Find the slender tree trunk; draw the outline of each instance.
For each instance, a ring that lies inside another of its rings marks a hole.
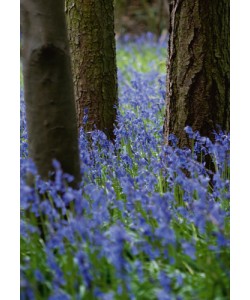
[[[29,155],[35,163],[39,173],[43,179],[47,179],[50,171],[54,170],[52,166],[52,159],[58,160],[61,164],[63,171],[74,176],[76,184],[80,179],[80,168],[76,116],[69,50],[64,8],[64,0],[21,0],[21,22],[23,45],[23,63],[24,85],[26,112],[28,135],[28,147]]]
[[[171,132],[179,138],[179,147],[190,146],[187,136],[184,131],[184,127],[188,125],[195,130],[199,130],[202,135],[207,136],[213,139],[213,131],[218,129],[217,124],[224,130],[229,131],[229,78],[230,74],[229,65],[229,32],[230,28],[229,19],[229,15],[230,5],[229,0],[212,0],[208,1],[200,0],[173,0],[170,5],[170,36],[168,48],[169,56],[167,75],[167,87],[165,129],[166,143]]]
[[[73,66],[73,73],[78,124],[79,129],[83,124],[84,109],[88,110],[88,119],[87,123],[84,127],[86,131],[92,130],[96,128],[103,131],[109,139],[115,138],[113,133],[116,117],[116,107],[118,102],[117,87],[117,77],[116,56],[114,26],[114,13],[113,0],[66,0],[66,6],[68,26],[68,30]]]

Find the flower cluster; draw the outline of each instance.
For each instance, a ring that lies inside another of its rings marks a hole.
[[[119,74],[119,106],[117,127],[115,131],[116,139],[114,143],[108,141],[104,133],[96,130],[90,133],[90,140],[85,132],[81,132],[79,142],[82,179],[80,188],[76,190],[68,185],[72,178],[62,173],[59,162],[54,162],[55,180],[45,182],[40,179],[32,162],[27,159],[27,137],[23,98],[21,93],[21,299],[101,299],[105,300],[120,299],[223,299],[228,297],[229,277],[229,135],[221,132],[215,135],[214,142],[193,132],[191,128],[184,129],[194,141],[194,149],[180,149],[175,146],[163,146],[163,125],[165,98],[165,75],[157,70],[157,62],[165,57],[160,56],[165,45],[142,39],[138,41],[138,47],[148,47],[155,56],[156,61],[150,63],[149,68],[155,63],[150,71],[142,72],[132,66],[120,67]],[[124,57],[130,59],[134,54],[136,42],[118,45],[118,56],[121,47]],[[26,172],[32,172],[35,176],[35,184],[32,188],[25,183]],[[205,157],[210,155],[215,166],[213,174],[206,166]]]

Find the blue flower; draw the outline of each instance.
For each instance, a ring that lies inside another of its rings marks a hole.
[[[71,300],[71,299],[70,295],[69,295],[63,291],[58,290],[58,291],[54,293],[54,294],[50,296],[48,300]]]
[[[182,248],[184,253],[189,256],[192,260],[195,260],[196,258],[196,250],[193,244],[189,242],[185,241],[183,241],[182,244]]]
[[[42,282],[44,282],[44,277],[40,270],[36,269],[34,274],[37,281]]]
[[[148,72],[142,73],[135,58],[131,56],[127,68],[118,71],[119,85],[119,101],[114,141],[110,142],[105,134],[97,129],[87,133],[81,128],[79,134],[79,145],[81,164],[81,181],[79,190],[68,186],[74,177],[63,173],[59,162],[54,161],[54,181],[41,181],[34,164],[28,158],[27,129],[24,99],[21,91],[21,156],[20,160],[21,186],[20,190],[21,210],[21,299],[35,299],[37,285],[33,284],[34,278],[39,284],[39,288],[48,294],[44,297],[50,299],[71,299],[73,289],[79,300],[90,295],[97,299],[109,300],[122,298],[135,299],[140,298],[139,290],[148,287],[156,294],[151,297],[162,300],[182,298],[177,293],[191,276],[184,269],[178,270],[184,260],[192,259],[194,265],[205,247],[208,260],[217,265],[216,270],[222,273],[226,283],[227,268],[226,264],[229,242],[228,229],[229,207],[229,173],[230,161],[229,156],[230,136],[222,132],[214,133],[214,142],[194,131],[188,125],[185,129],[187,136],[193,139],[194,149],[178,149],[178,138],[170,134],[170,146],[164,146],[163,128],[166,88],[166,75],[159,73],[157,65],[153,61],[148,64]],[[130,37],[124,37],[117,46],[130,53],[135,46],[140,52],[146,50],[163,58],[163,49],[166,45],[157,43],[152,35],[148,34],[138,39],[124,43]],[[205,155],[210,155],[215,165],[215,174],[205,168]],[[35,184],[32,188],[26,184],[27,173],[34,174]],[[198,269],[214,284],[208,271],[199,265]],[[153,273],[147,266],[155,261],[158,267]],[[45,228],[45,239],[39,239],[40,232],[39,226]],[[87,122],[87,110],[82,121]],[[196,291],[191,279],[190,287]],[[172,251],[179,251],[177,256]],[[196,159],[203,157],[201,162]]]
[[[171,296],[170,296],[166,293],[164,289],[160,289],[162,290],[157,291],[157,299],[160,300],[172,300]]]

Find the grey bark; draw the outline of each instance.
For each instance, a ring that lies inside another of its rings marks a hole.
[[[49,173],[54,170],[52,166],[52,159],[58,160],[61,164],[63,171],[74,176],[75,180],[75,185],[80,179],[80,168],[76,116],[71,68],[69,49],[65,19],[64,4],[64,0],[21,0],[21,9],[22,55],[24,83],[24,89],[28,135],[28,147],[29,157],[33,159],[42,178],[49,179]]]

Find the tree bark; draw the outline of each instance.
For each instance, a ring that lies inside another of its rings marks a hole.
[[[58,160],[61,164],[63,171],[74,176],[75,185],[80,179],[80,168],[76,116],[71,68],[69,49],[63,0],[21,0],[21,23],[23,50],[23,63],[24,89],[28,136],[28,149],[29,155],[35,163],[39,173],[43,179],[48,179],[50,171],[54,171],[52,164],[53,159]]]
[[[201,135],[210,137],[213,140],[213,130],[218,131],[218,125],[222,130],[229,131],[229,96],[230,70],[229,65],[230,61],[229,48],[230,28],[229,17],[230,5],[229,0],[213,0],[209,1],[199,0],[173,0],[170,5],[170,37],[168,47],[169,58],[167,72],[167,84],[166,113],[164,129],[167,144],[170,132],[174,134],[179,138],[179,147],[191,146],[184,130],[185,126],[189,125],[195,130],[200,131]]]
[[[118,103],[117,84],[117,75],[116,56],[114,26],[114,13],[113,0],[66,0],[66,9],[67,13],[68,29],[73,67],[73,74],[75,93],[78,123],[78,128],[84,125],[85,131],[91,131],[96,128],[103,131],[109,139],[114,139],[114,127],[116,119],[116,107]],[[88,110],[88,119],[87,124],[83,124],[84,109]]]

